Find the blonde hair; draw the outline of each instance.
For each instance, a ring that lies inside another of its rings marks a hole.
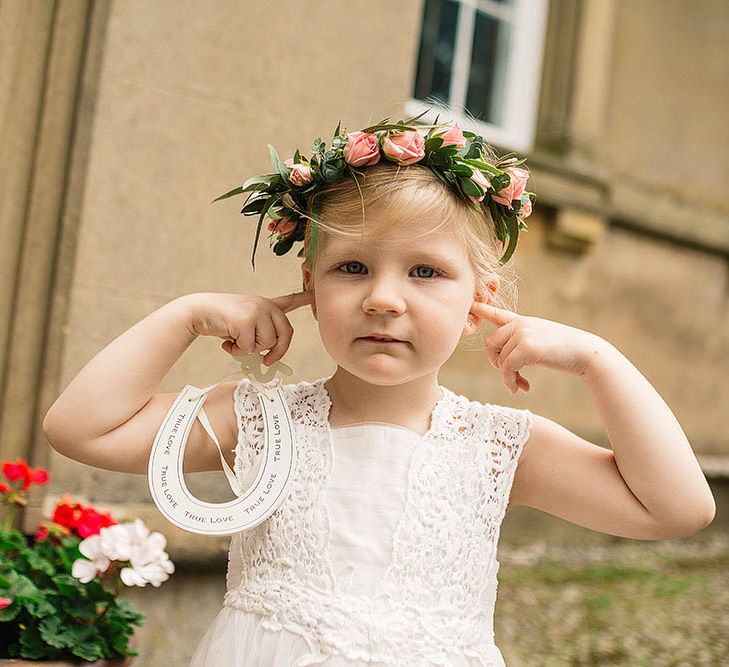
[[[496,276],[499,281],[499,288],[492,303],[498,307],[515,310],[517,298],[516,277],[511,266],[498,264],[503,250],[487,207],[482,205],[479,213],[447,185],[427,166],[415,164],[403,167],[391,162],[384,161],[357,171],[357,180],[347,177],[319,189],[307,199],[306,217],[311,221],[312,206],[317,201],[320,207],[319,232],[311,265],[308,260],[312,238],[312,222],[306,224],[303,251],[304,257],[303,266],[310,269],[312,278],[308,288],[313,289],[314,268],[325,236],[329,234],[336,236],[362,237],[365,231],[376,238],[382,235],[385,227],[392,224],[392,216],[382,215],[368,223],[366,216],[367,210],[398,211],[398,221],[408,222],[419,218],[441,220],[436,227],[426,230],[423,235],[442,228],[459,236],[465,245],[475,277],[475,290],[484,295],[488,290],[487,284]],[[478,340],[477,332],[462,340]]]

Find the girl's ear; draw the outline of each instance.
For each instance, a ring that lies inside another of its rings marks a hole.
[[[302,291],[306,291],[310,289],[311,285],[312,275],[311,269],[305,264],[301,264],[302,278]],[[311,307],[314,318],[318,320],[317,316],[316,305],[315,299],[312,299]]]
[[[481,302],[489,304],[493,302],[497,293],[499,284],[498,278],[494,277],[487,284],[485,292],[476,291],[474,295],[474,299],[473,303]],[[485,317],[481,315],[472,307],[468,313],[466,322],[464,328],[464,335],[470,335],[476,332]]]

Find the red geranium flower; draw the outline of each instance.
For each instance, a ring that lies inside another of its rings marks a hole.
[[[31,468],[24,459],[18,458],[15,462],[7,461],[3,463],[3,473],[8,481],[12,482],[22,480],[22,485],[23,489],[27,489],[33,484],[43,485],[47,483],[49,478],[48,472],[44,468],[40,467],[35,469]]]
[[[34,538],[36,542],[45,540],[51,538],[51,541],[55,543],[60,543],[62,537],[70,535],[71,531],[70,529],[57,523],[46,521],[40,522],[40,524]]]
[[[98,534],[102,528],[110,526],[116,523],[109,513],[101,513],[90,507],[83,508],[81,516],[78,521],[76,529],[79,535],[83,538]]]
[[[55,523],[59,524],[75,531],[80,537],[85,538],[91,535],[98,534],[102,528],[117,524],[110,513],[103,513],[99,512],[94,508],[89,506],[85,506],[77,502],[62,502],[57,505],[52,518]]]

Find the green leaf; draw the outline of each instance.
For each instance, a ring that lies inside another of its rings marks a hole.
[[[290,170],[280,159],[276,150],[271,144],[267,144],[269,151],[271,160],[274,167],[285,183],[289,183],[289,178]]]
[[[88,598],[72,597],[68,598],[63,598],[59,603],[59,607],[66,613],[76,618],[90,620],[95,619],[98,615],[96,603]]]
[[[494,191],[497,193],[510,185],[511,180],[509,175],[504,173],[504,174],[493,177],[491,181]]]
[[[443,137],[435,137],[426,140],[424,148],[425,152],[428,153],[439,149],[443,142]]]
[[[469,178],[459,178],[459,183],[463,191],[466,195],[473,196],[478,198],[484,196],[484,190],[475,182]]]
[[[77,656],[89,661],[97,660],[105,657],[106,653],[106,644],[97,627],[93,625],[74,626],[70,631],[74,633],[74,643],[70,648],[72,653]]]
[[[450,171],[454,174],[465,177],[470,178],[473,174],[473,168],[465,164],[459,162],[455,162],[450,166]]]
[[[67,596],[73,596],[78,595],[87,596],[88,590],[82,582],[78,579],[69,574],[60,574],[52,577],[52,580],[55,584],[61,594]]]
[[[347,166],[346,161],[341,158],[335,158],[323,163],[321,168],[323,181],[331,183],[341,179]]]
[[[471,143],[463,157],[466,159],[471,159],[480,160],[482,152],[481,144],[475,143]]]
[[[280,196],[274,195],[267,200],[266,204],[262,210],[258,221],[252,257],[253,270],[255,271],[255,255],[259,239],[262,224],[268,209],[272,206],[280,201]]]
[[[41,637],[38,627],[31,625],[22,630],[20,634],[20,654],[22,658],[35,659],[43,658],[48,656],[48,651]]]
[[[243,191],[265,190],[272,187],[280,185],[281,181],[281,177],[279,173],[275,173],[271,174],[266,174],[254,176],[246,180],[242,187]]]
[[[311,222],[312,226],[310,240],[308,263],[312,265],[319,233],[319,226],[318,222],[321,208],[320,202],[318,200],[313,203],[312,210],[312,216],[313,220]]]
[[[312,149],[312,162],[314,158],[314,155],[318,154],[322,154],[325,150],[325,144],[321,138],[317,138],[314,142]]]
[[[246,215],[252,215],[260,213],[266,205],[269,196],[267,195],[257,198],[253,199],[246,205],[245,205],[241,211],[241,214]]]
[[[481,160],[467,158],[461,158],[462,162],[479,170],[487,173],[495,177],[500,175],[505,176],[510,181],[508,174],[506,174],[499,169],[488,163]]]
[[[388,124],[380,124],[371,126],[361,131],[368,133],[373,133],[377,132],[390,130],[397,131],[401,132],[407,130],[417,130],[417,128],[406,125],[403,125],[387,123]]]
[[[294,234],[290,234],[277,242],[274,246],[273,250],[276,255],[280,256],[288,252],[291,248],[296,240],[294,237]]]
[[[240,186],[214,199],[211,203],[215,203],[216,202],[244,192],[244,188]]]
[[[16,530],[8,530],[2,529],[0,532],[0,552],[4,552],[27,547],[27,542],[23,534]]]
[[[42,572],[50,577],[56,573],[56,569],[52,562],[51,562],[42,554],[37,549],[29,549],[27,555],[27,561],[32,569]]]
[[[57,616],[53,616],[42,620],[39,626],[40,634],[43,640],[52,647],[59,648],[71,647],[77,639],[72,631],[65,628],[61,619]]]
[[[127,623],[140,626],[144,624],[146,619],[145,615],[140,611],[129,601],[124,599],[123,599],[117,600],[117,608],[120,615]]]
[[[426,110],[419,114],[419,115],[412,117],[406,121],[404,121],[408,124],[410,124],[419,119],[423,116],[430,111],[430,109],[426,109]],[[436,119],[436,125],[437,123],[437,118],[439,117],[439,113]]]

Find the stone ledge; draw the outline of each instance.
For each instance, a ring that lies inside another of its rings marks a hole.
[[[651,235],[674,240],[690,246],[722,253],[729,252],[729,214],[714,207],[711,202],[693,201],[680,192],[646,183],[635,182],[630,174],[615,173],[602,165],[577,156],[557,156],[537,147],[527,157],[537,195],[536,205],[545,204],[559,210],[563,208],[580,209],[615,224]]]
[[[729,479],[729,456],[715,455],[706,455],[698,454],[697,459],[703,472],[708,479],[723,480]]]

